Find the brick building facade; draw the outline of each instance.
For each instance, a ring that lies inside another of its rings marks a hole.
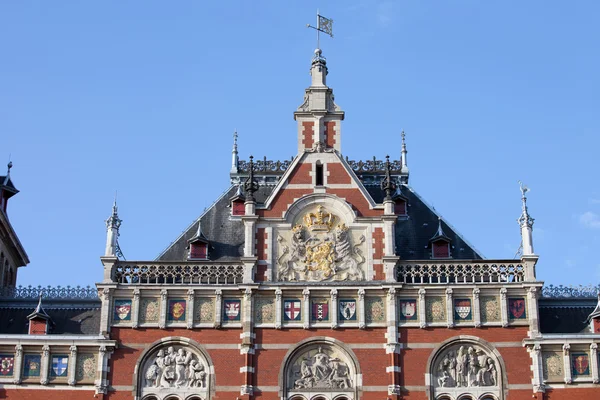
[[[533,220],[528,214],[524,187],[520,224],[523,246],[521,259],[487,260],[409,186],[409,173],[404,133],[400,160],[351,161],[341,155],[343,113],[326,83],[327,63],[320,50],[316,51],[311,63],[311,84],[294,116],[297,122],[298,154],[290,161],[241,161],[234,141],[229,188],[153,262],[120,260],[117,239],[120,222],[115,205],[108,221],[103,281],[97,284],[98,298],[87,290],[57,293],[10,290],[0,301],[2,320],[11,322],[0,328],[0,397],[12,399],[31,398],[173,400],[244,399],[320,400],[397,399],[493,400],[597,398],[600,394],[597,345],[600,311],[592,294],[545,287],[536,279],[532,232]]]

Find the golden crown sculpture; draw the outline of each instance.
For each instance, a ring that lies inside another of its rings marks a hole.
[[[304,217],[304,223],[309,230],[317,232],[322,231],[328,232],[334,225],[337,219],[337,217],[330,213],[324,211],[324,206],[319,206],[316,213],[307,213]]]

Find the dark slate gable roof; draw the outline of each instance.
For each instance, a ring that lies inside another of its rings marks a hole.
[[[401,185],[401,193],[408,201],[408,217],[399,217],[396,226],[396,254],[405,260],[422,260],[431,258],[431,252],[430,239],[435,236],[438,229],[438,214],[418,196],[414,190],[406,185]],[[470,244],[452,227],[442,220],[442,229],[450,241],[451,256],[455,259],[482,259],[481,254]],[[367,190],[377,203],[383,203],[384,194],[379,186],[367,185]]]
[[[87,301],[50,302],[44,301],[43,306],[45,311],[51,319],[52,323],[49,335],[100,335],[100,308],[101,304],[100,300],[85,300]],[[0,334],[27,334],[29,321],[27,317],[36,308],[37,300],[25,300],[3,301],[0,305]]]
[[[539,300],[539,307],[540,329],[541,333],[580,333],[589,325],[586,321],[588,317],[594,310],[597,303],[597,299],[544,298]]]
[[[231,216],[230,199],[236,195],[237,187],[233,185],[173,242],[156,260],[161,261],[184,261],[187,257],[188,241],[194,237],[197,231],[199,220],[202,224],[201,229],[210,243],[209,254],[209,259],[216,261],[230,261],[239,260],[243,253],[244,233],[243,224],[240,218]],[[408,201],[408,218],[400,217],[396,225],[396,239],[397,253],[402,259],[409,260],[431,259],[431,252],[430,239],[436,234],[438,227],[438,216],[410,187],[403,185],[401,190],[402,194]],[[448,224],[442,221],[443,230],[450,240],[452,259],[481,259],[479,252],[468,243]],[[260,204],[264,203],[275,187],[272,185],[261,185],[255,194],[256,202]],[[377,203],[383,202],[383,191],[376,185],[367,185],[366,189]]]
[[[217,261],[229,261],[238,260],[243,255],[244,233],[244,226],[240,217],[231,217],[230,199],[236,195],[237,186],[231,186],[228,190],[173,242],[163,253],[158,256],[157,261],[183,261],[187,259],[188,241],[195,236],[200,220],[202,224],[201,231],[209,241],[209,259]],[[263,202],[269,196],[266,192],[269,187],[260,187],[255,196],[257,203]]]

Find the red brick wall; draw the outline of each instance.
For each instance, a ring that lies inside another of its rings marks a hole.
[[[295,170],[294,169],[290,175],[288,183],[291,184],[312,184],[312,177],[309,175],[312,170],[312,163],[302,163],[297,166]]]
[[[0,399],[19,400],[30,400],[53,399],[84,400],[101,400],[109,398],[102,395],[94,396],[94,390],[62,390],[57,388],[56,390],[37,390],[33,389],[29,390],[22,388],[15,390],[0,388]],[[131,399],[131,393],[128,393],[128,397],[123,398]]]
[[[383,210],[377,209],[369,209],[369,203],[363,195],[358,189],[329,189],[329,187],[326,191],[327,193],[337,195],[338,197],[345,198],[347,202],[353,206],[357,212],[358,216],[363,216],[368,217],[379,216],[383,215]]]
[[[261,217],[275,217],[280,218],[285,210],[287,210],[288,206],[293,203],[294,199],[298,199],[305,195],[309,194],[313,192],[311,189],[286,189],[279,192],[273,201],[269,210],[261,209],[257,210],[257,214]]]
[[[303,130],[303,134],[302,132],[303,138],[302,143],[304,144],[304,148],[307,149],[312,149],[313,147],[314,142],[313,138],[314,132],[314,122],[312,121],[305,121],[301,123],[304,129]]]
[[[343,166],[339,163],[327,163],[327,169],[328,173],[327,182],[329,184],[351,184],[351,179],[348,173]]]
[[[259,260],[267,260],[268,244],[268,234],[265,228],[257,228],[256,238],[257,242],[256,247],[256,253]],[[255,281],[262,282],[266,280],[265,274],[268,266],[262,264],[258,264],[256,272]]]
[[[336,124],[335,121],[327,121],[324,125],[325,144],[327,148],[333,148],[336,142],[336,135],[335,128]]]
[[[30,324],[29,329],[29,334],[35,335],[42,334],[46,334],[46,321],[42,319],[33,319],[28,323]]]

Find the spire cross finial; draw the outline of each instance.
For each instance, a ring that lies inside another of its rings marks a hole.
[[[250,156],[249,169],[249,174],[244,184],[244,190],[248,195],[245,201],[250,201],[255,202],[254,194],[258,189],[258,183],[254,177],[254,167],[253,156]]]
[[[328,35],[333,38],[333,34],[332,29],[333,20],[327,18],[320,15],[317,9],[317,22],[316,27],[309,24],[308,23],[306,27],[314,29],[317,31],[317,49],[320,49],[320,31]]]
[[[385,200],[392,200],[392,197],[396,189],[396,186],[392,179],[391,174],[391,165],[389,159],[389,155],[386,155],[385,170],[385,177],[381,184],[382,190],[386,192]]]

